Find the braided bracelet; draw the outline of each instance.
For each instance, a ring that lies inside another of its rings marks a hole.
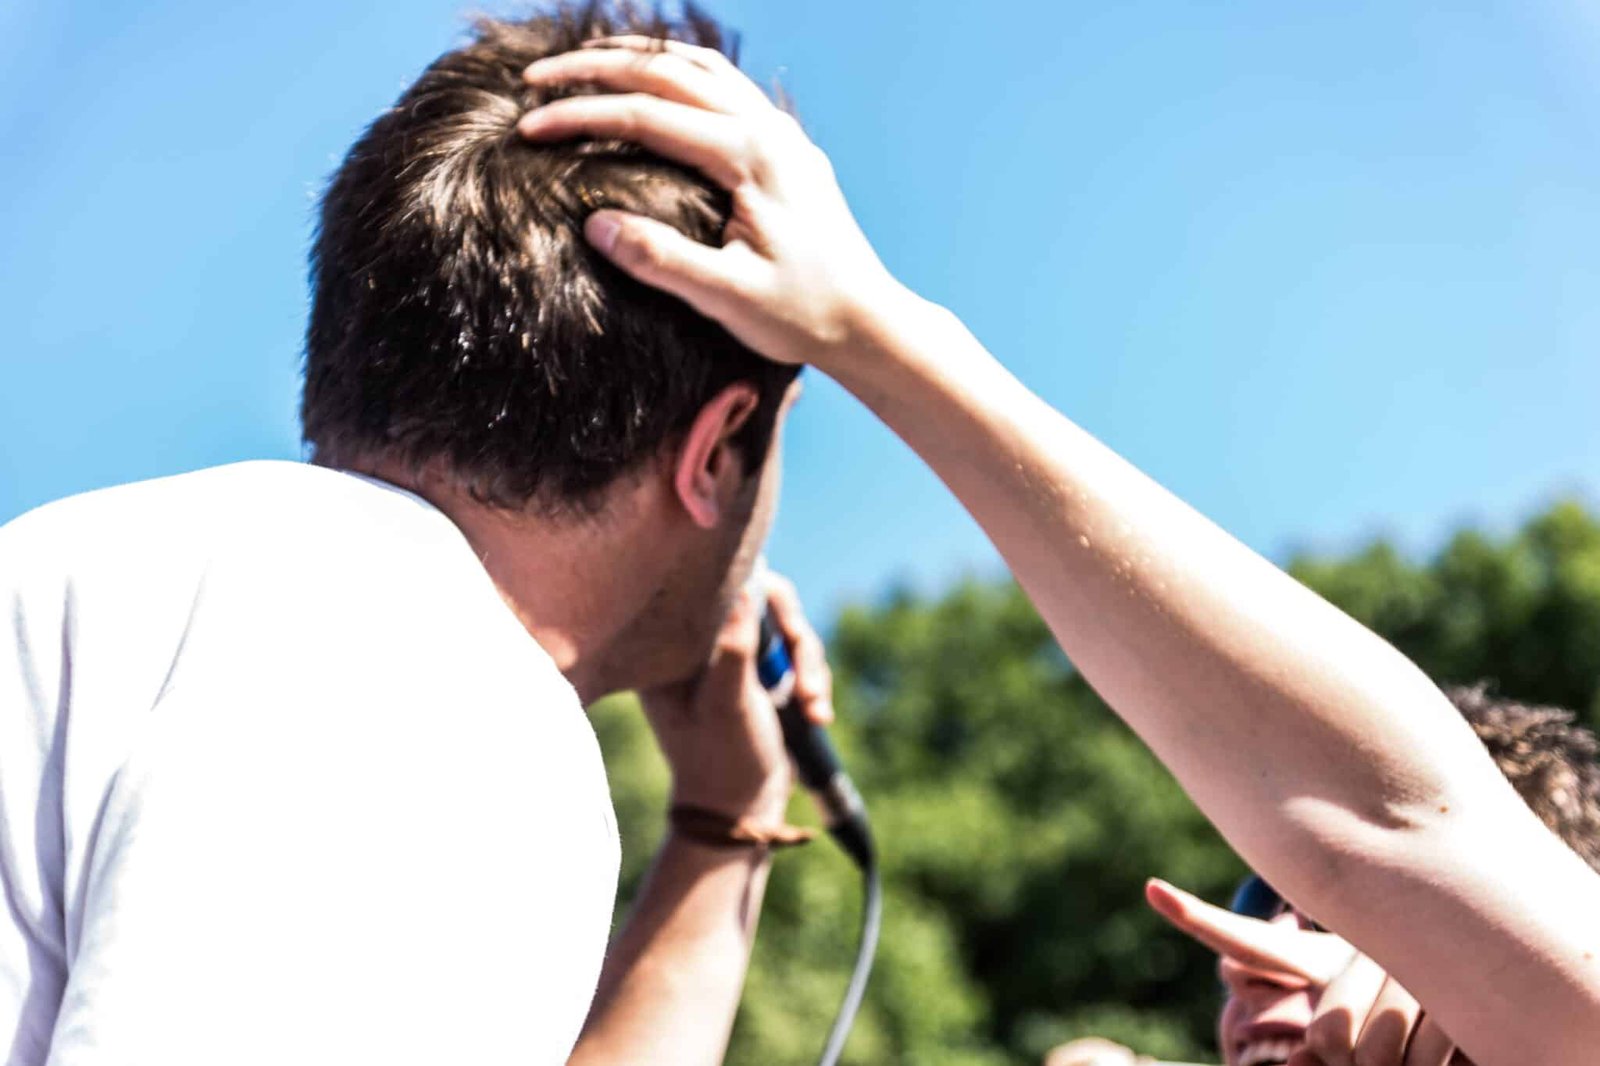
[[[668,821],[675,833],[695,842],[716,847],[767,847],[776,849],[805,844],[815,837],[815,830],[784,824],[761,824],[745,818],[735,818],[709,809],[686,805],[675,805],[669,810]]]

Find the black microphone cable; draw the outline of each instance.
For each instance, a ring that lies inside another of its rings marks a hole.
[[[824,818],[828,832],[859,867],[866,881],[858,955],[846,992],[819,1061],[820,1066],[836,1066],[863,999],[879,939],[882,910],[882,887],[873,838],[862,798],[844,770],[825,729],[808,719],[794,695],[795,675],[787,644],[771,620],[770,612],[762,612],[757,672],[776,707],[787,749],[794,760],[799,780],[810,792]]]

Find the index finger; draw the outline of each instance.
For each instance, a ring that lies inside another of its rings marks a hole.
[[[1146,898],[1152,908],[1173,926],[1209,948],[1248,967],[1319,984],[1327,984],[1348,966],[1355,949],[1334,935],[1277,926],[1223,909],[1156,878],[1146,884]]]
[[[668,38],[661,38],[640,34],[621,34],[587,40],[580,47],[586,50],[623,49],[645,52],[664,52],[682,57],[710,72],[734,72],[743,75],[729,57],[716,49],[692,44]]]
[[[754,85],[741,85],[734,79],[719,76],[684,58],[668,52],[621,49],[587,49],[540,58],[524,69],[523,80],[531,85],[558,85],[571,84],[598,85],[615,92],[644,92],[675,102],[730,114],[749,108],[752,102],[748,90],[754,90]]]
[[[765,90],[738,66],[736,59],[714,48],[692,45],[681,41],[637,35],[622,35],[585,41],[580,50],[590,52],[622,51],[649,54],[665,54],[682,60],[700,69],[722,87],[719,91],[741,98],[741,109],[772,110],[792,115],[791,101],[780,85],[774,82],[771,92]]]
[[[530,141],[556,141],[582,137],[630,141],[661,156],[695,168],[720,187],[732,191],[749,179],[753,165],[749,157],[749,136],[738,118],[642,93],[627,94],[565,97],[542,105],[524,114],[518,121],[517,131]]]

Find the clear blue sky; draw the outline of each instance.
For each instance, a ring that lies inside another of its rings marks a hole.
[[[1582,0],[1203,4],[1141,0],[1001,3],[723,0],[710,8],[744,31],[746,67],[763,80],[782,76],[887,262],[917,289],[955,308],[1029,384],[1224,525],[1278,559],[1296,546],[1341,547],[1383,531],[1422,551],[1463,520],[1505,527],[1556,493],[1600,488],[1600,16]],[[463,27],[466,6],[433,0],[382,3],[6,0],[0,14],[0,420],[0,521],[61,494],[248,457],[294,457],[305,254],[316,192],[356,133]],[[792,423],[785,502],[771,552],[823,614],[902,578],[925,584],[997,565],[978,531],[906,451],[827,382],[814,377]]]

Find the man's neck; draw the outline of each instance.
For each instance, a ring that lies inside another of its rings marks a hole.
[[[648,493],[618,492],[598,516],[547,516],[484,505],[449,478],[424,472],[420,476],[384,463],[356,468],[424,497],[459,527],[512,613],[553,660],[586,705],[621,686],[614,676],[613,654],[632,619],[637,616],[656,589],[659,575],[643,571],[658,557],[637,550],[640,510],[649,507]]]

